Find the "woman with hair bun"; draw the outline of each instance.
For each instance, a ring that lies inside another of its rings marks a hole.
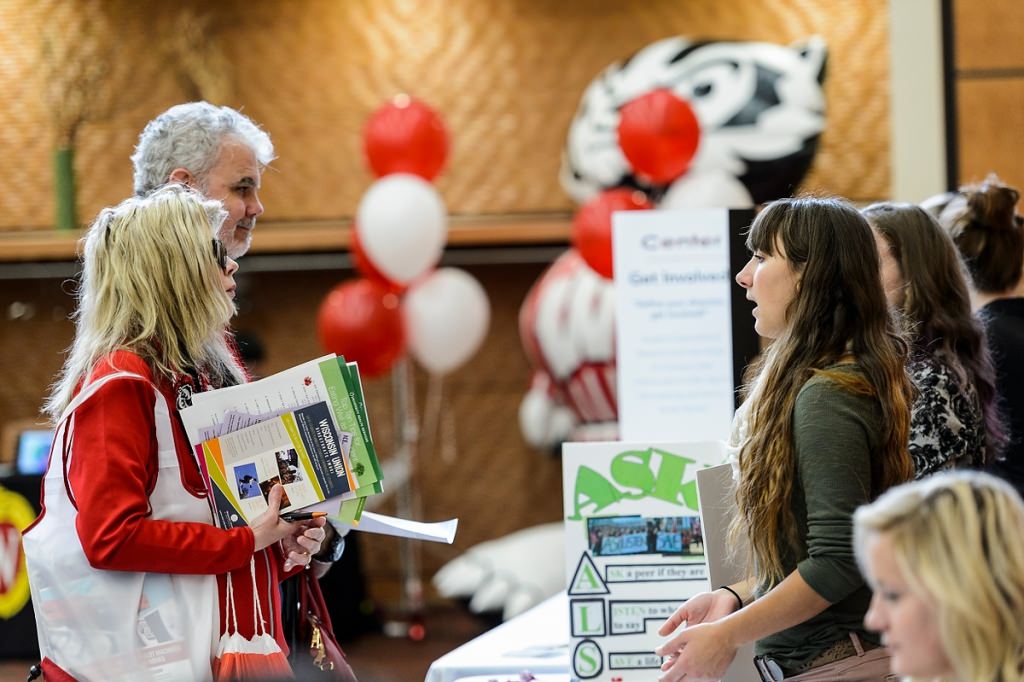
[[[970,274],[972,307],[985,325],[995,371],[999,406],[1005,416],[1008,432],[1008,441],[993,467],[993,472],[1007,479],[1020,492],[1024,492],[1024,280],[1024,221],[1014,212],[1020,196],[1017,190],[1006,185],[993,175],[980,184],[961,187],[959,191],[938,196],[925,201],[922,206],[933,214],[955,243]]]
[[[882,281],[889,305],[901,314],[912,347],[908,370],[918,391],[912,412],[909,447],[918,478],[955,466],[980,468],[990,463],[1001,448],[1005,437],[996,407],[995,378],[982,324],[974,318],[962,263],[953,241],[924,209],[911,203],[876,203],[861,211],[874,231],[880,257]]]
[[[890,671],[907,679],[952,682],[1018,682],[1024,678],[1024,545],[1024,504],[1014,490],[1004,482],[983,472],[946,472],[894,488],[854,514],[855,544],[862,571],[875,592],[864,625],[880,634],[891,654]]]

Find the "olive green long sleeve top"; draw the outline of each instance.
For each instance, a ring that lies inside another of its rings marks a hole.
[[[857,507],[870,501],[877,494],[871,480],[871,459],[879,450],[881,435],[881,410],[876,398],[850,393],[825,376],[817,375],[806,382],[796,398],[793,415],[793,431],[797,466],[792,503],[798,531],[799,548],[780,548],[787,574],[795,569],[810,587],[831,604],[826,610],[805,622],[762,639],[755,644],[756,653],[770,655],[786,669],[795,670],[853,632],[877,644],[877,636],[866,632],[862,623],[872,595],[858,571],[852,543],[852,516]],[[860,373],[857,365],[842,365],[828,369]]]

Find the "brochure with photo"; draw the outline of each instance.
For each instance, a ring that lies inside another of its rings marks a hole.
[[[241,523],[246,517],[242,510],[265,509],[265,494],[276,476],[285,487],[289,502],[288,511],[306,508],[329,512],[333,520],[348,524],[359,524],[367,496],[383,492],[383,476],[372,441],[356,364],[330,354],[257,381],[192,395],[192,405],[179,411],[200,464],[211,482],[211,501],[216,513],[226,515],[219,522]],[[303,411],[320,404],[328,426],[307,429],[303,433],[328,451],[327,434],[334,434],[341,461],[331,459],[333,470],[344,474],[319,479],[303,477],[302,452],[311,453],[309,444],[288,445],[302,440],[298,430],[299,423],[309,425]],[[289,414],[297,429],[285,439]],[[314,483],[321,486],[323,495],[313,495]],[[272,428],[257,429],[267,423],[278,425]],[[227,458],[238,470],[228,469]],[[226,455],[223,440],[229,444]]]
[[[286,489],[281,511],[326,511],[335,526],[421,540],[450,543],[454,540],[457,518],[439,523],[424,523],[363,512],[368,496],[383,493],[383,474],[374,444],[357,363],[329,354],[251,383],[192,395],[192,406],[178,410],[211,492],[210,499],[216,522],[226,528],[243,524],[266,509],[266,496],[274,483],[280,482]],[[340,462],[331,444],[333,440],[341,454]]]
[[[213,498],[218,526],[229,527],[245,525],[265,510],[270,489],[276,484],[281,484],[284,490],[281,506],[281,512],[296,511],[345,494],[351,490],[345,459],[343,455],[344,444],[351,441],[351,434],[336,431],[327,403],[321,402],[280,415],[274,418],[202,443],[203,468],[215,493]]]
[[[185,639],[188,624],[174,596],[170,578],[166,574],[148,573],[144,577],[143,589],[136,621],[137,653],[150,675],[149,679],[159,682],[187,679],[193,674]]]

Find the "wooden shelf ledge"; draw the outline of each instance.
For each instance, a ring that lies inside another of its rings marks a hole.
[[[572,218],[569,213],[490,216],[452,216],[449,226],[448,245],[456,247],[496,247],[538,244],[568,244]],[[267,221],[258,223],[256,236],[251,253],[256,254],[348,251],[351,240],[351,220],[331,221]],[[0,263],[51,261],[68,261],[77,259],[82,231],[29,230],[25,231],[0,231]]]

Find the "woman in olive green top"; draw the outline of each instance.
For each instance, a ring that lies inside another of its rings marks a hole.
[[[694,597],[681,606],[659,631],[663,635],[675,634],[656,651],[667,659],[662,667],[665,681],[720,679],[743,643],[755,641],[756,667],[767,680],[883,680],[887,671],[887,654],[862,624],[871,594],[859,574],[852,546],[852,515],[856,508],[914,475],[907,444],[913,389],[904,369],[907,348],[890,318],[880,279],[878,255],[871,229],[854,207],[837,199],[804,198],[779,200],[768,205],[753,222],[746,243],[754,255],[736,278],[755,306],[755,330],[774,341],[763,355],[738,416],[736,432],[746,434],[738,444],[737,514],[733,536],[747,539],[749,580]]]

